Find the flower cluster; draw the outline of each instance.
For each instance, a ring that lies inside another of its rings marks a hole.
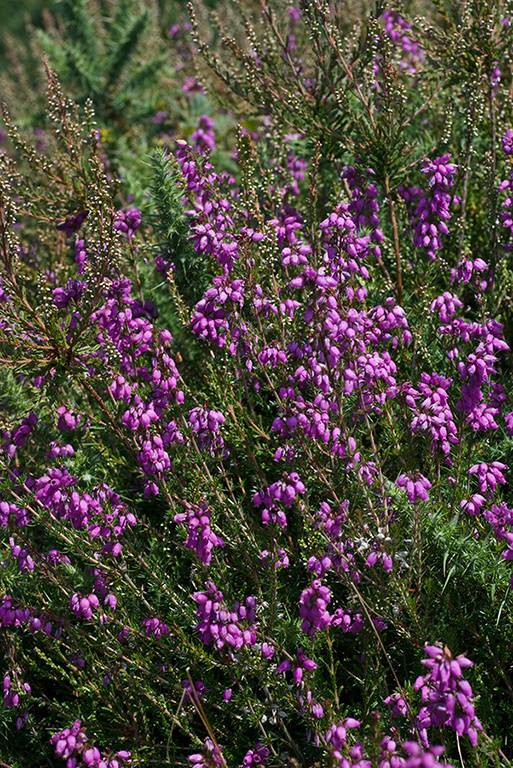
[[[257,765],[266,765],[268,762],[268,756],[270,752],[269,748],[265,747],[263,743],[259,742],[255,747],[247,752],[243,759],[243,768],[250,768]]]
[[[133,236],[135,232],[141,225],[141,211],[134,208],[129,208],[126,212],[118,211],[114,223],[114,228],[122,233],[130,240]]]
[[[431,482],[422,475],[419,472],[414,479],[410,478],[406,474],[401,474],[395,483],[400,487],[404,487],[409,501],[413,504],[419,499],[423,501],[428,501],[428,491],[432,486]]]
[[[369,746],[373,753],[373,746],[361,741],[355,743],[347,729],[355,729],[360,726],[360,722],[353,718],[349,717],[337,724],[332,725],[326,735],[326,740],[331,757],[338,768],[370,768],[375,764],[380,768],[435,768],[440,765],[437,758],[445,751],[443,746],[422,747],[418,742],[406,740],[402,742],[396,728],[392,728],[389,734],[377,733],[379,750],[373,761],[367,757],[365,747]],[[448,763],[443,763],[448,768],[454,768]]]
[[[189,411],[189,422],[194,432],[196,441],[200,450],[208,450],[214,457],[219,451],[226,459],[228,452],[224,447],[224,441],[219,432],[220,425],[224,424],[226,420],[225,416],[219,411],[198,406]]]
[[[198,118],[198,128],[191,134],[190,141],[196,151],[202,154],[207,154],[215,150],[215,142],[214,121],[208,115],[203,115]]]
[[[81,596],[78,594],[74,594],[71,600],[70,605],[71,610],[73,611],[77,618],[92,619],[93,611],[99,607],[99,601],[97,596],[93,592],[87,596]]]
[[[422,249],[425,248],[428,256],[432,259],[436,259],[436,252],[442,248],[440,233],[447,235],[448,231],[446,223],[451,217],[449,209],[451,201],[451,195],[448,191],[449,187],[453,186],[453,175],[456,169],[455,164],[448,162],[451,156],[447,154],[430,162],[426,161],[421,173],[428,174],[429,192],[424,194],[420,200],[415,211],[416,225],[414,235],[414,245]]]
[[[63,730],[53,735],[50,741],[55,747],[56,754],[67,760],[67,768],[75,768],[78,759],[89,768],[121,768],[132,755],[129,751],[123,750],[116,752],[114,757],[102,757],[98,748],[89,745],[85,729],[80,720],[76,720],[71,727]]]
[[[195,753],[189,756],[188,759],[194,766],[199,766],[199,768],[215,768],[218,766],[223,764],[221,753],[221,745],[215,745],[209,737],[207,737],[204,744],[201,752]]]
[[[153,617],[145,619],[141,622],[141,626],[145,629],[145,633],[147,637],[151,637],[152,635],[158,639],[159,639],[164,635],[169,635],[169,630],[168,626],[157,617]]]
[[[384,236],[380,226],[379,213],[378,192],[376,186],[370,182],[364,179],[363,175],[354,167],[350,166],[345,169],[342,177],[347,180],[349,187],[352,191],[352,198],[348,209],[352,214],[353,220],[358,230],[362,230],[366,227],[372,230],[371,240],[377,244],[373,248],[372,253],[380,258],[381,252],[380,244],[383,240]],[[375,175],[373,169],[367,169],[370,180]]]
[[[300,598],[300,616],[302,620],[301,628],[304,633],[313,637],[316,631],[323,631],[331,624],[331,617],[327,609],[327,605],[331,600],[331,593],[329,589],[320,582],[319,578],[312,582],[311,586],[303,591]]]
[[[212,287],[207,290],[204,296],[197,304],[191,321],[192,331],[201,338],[208,340],[221,347],[225,345],[229,335],[234,336],[241,325],[239,319],[239,311],[244,302],[244,281],[236,279],[232,281],[225,277],[218,276],[214,278]],[[230,351],[235,352],[236,346],[230,346]]]
[[[186,512],[176,514],[174,517],[174,523],[187,523],[188,529],[188,537],[184,544],[184,546],[193,551],[196,555],[205,565],[209,565],[212,557],[212,552],[214,547],[224,547],[224,541],[211,530],[210,525],[211,510],[204,501],[196,505],[184,502]]]
[[[225,275],[231,271],[235,261],[239,258],[237,241],[231,232],[234,222],[230,214],[231,203],[228,197],[220,198],[212,192],[222,185],[229,188],[234,179],[226,174],[218,174],[212,171],[212,165],[208,162],[201,164],[186,141],[178,139],[176,156],[179,163],[191,197],[190,201],[193,207],[186,212],[191,221],[192,240],[198,255],[213,255],[222,267]],[[201,152],[214,141],[211,125],[206,132],[202,129],[202,135],[197,138],[201,143]]]
[[[205,644],[214,643],[216,648],[220,649],[227,645],[238,651],[243,645],[255,646],[257,639],[254,623],[255,619],[255,601],[254,597],[247,597],[243,605],[236,603],[230,611],[223,602],[223,594],[212,581],[207,581],[205,585],[206,591],[194,593],[193,597],[198,604],[197,616],[200,620],[195,628]]]
[[[423,736],[423,741],[427,747],[426,728],[433,726],[449,725],[459,735],[467,734],[472,745],[477,745],[477,731],[482,730],[481,723],[475,715],[472,690],[469,684],[463,677],[463,669],[471,668],[474,664],[463,655],[453,658],[448,648],[426,645],[425,650],[428,656],[422,663],[430,669],[425,676],[418,677],[413,688],[421,691],[423,706],[418,713],[417,722]]]
[[[474,465],[468,470],[469,474],[476,474],[478,478],[480,493],[489,497],[493,497],[498,483],[505,484],[506,482],[503,472],[507,469],[507,466],[501,462],[494,461],[489,464],[484,462]]]
[[[385,24],[385,32],[394,45],[398,46],[405,55],[399,62],[400,68],[407,74],[412,75],[416,73],[421,63],[424,52],[420,47],[418,43],[411,35],[411,25],[395,10],[386,10],[381,17]]]
[[[296,498],[297,494],[301,495],[305,493],[306,489],[297,472],[292,472],[281,479],[258,491],[253,498],[253,502],[256,507],[263,506],[262,517],[262,522],[265,526],[270,523],[277,523],[283,531],[287,525],[287,519],[283,510],[276,505],[276,502],[280,503],[287,508],[291,507],[292,503]]]
[[[450,406],[448,391],[453,381],[435,373],[429,374],[423,372],[417,389],[407,383],[403,387],[406,403],[411,409],[414,416],[411,422],[411,428],[414,433],[423,432],[429,432],[432,438],[431,449],[439,448],[446,457],[451,452],[451,445],[458,444],[457,429]],[[417,406],[417,400],[422,396],[423,400]]]

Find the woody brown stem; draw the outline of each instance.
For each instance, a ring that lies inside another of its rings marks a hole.
[[[399,240],[397,222],[395,214],[395,204],[390,192],[390,188],[388,174],[385,177],[385,193],[387,198],[390,217],[393,233],[394,248],[396,264],[396,284],[397,300],[399,304],[402,304],[402,296],[403,292],[401,262],[399,244]]]

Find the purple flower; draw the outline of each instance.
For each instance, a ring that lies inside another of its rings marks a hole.
[[[440,295],[430,304],[430,312],[438,311],[441,322],[449,324],[454,316],[457,308],[463,306],[461,301],[455,296],[448,291],[446,291]]]
[[[203,154],[208,154],[215,150],[216,145],[215,141],[214,122],[208,115],[203,115],[198,118],[198,128],[191,134],[191,143],[197,151]]]
[[[78,618],[91,619],[93,614],[93,610],[99,608],[99,601],[97,596],[93,593],[87,596],[81,596],[77,592],[71,597],[70,607]]]
[[[247,752],[243,759],[243,768],[251,768],[251,766],[259,765],[261,764],[266,765],[268,761],[268,756],[270,751],[262,742],[258,742],[255,747]]]
[[[226,417],[219,411],[198,406],[189,411],[189,422],[195,434],[197,443],[200,450],[208,450],[212,456],[216,456],[219,450],[225,460],[230,453],[224,448],[224,441],[220,433],[220,426],[226,422]]]
[[[276,570],[280,568],[287,568],[289,565],[289,558],[287,553],[284,549],[280,549],[275,553],[276,557],[274,562],[274,566]],[[269,562],[269,558],[271,557],[271,553],[267,550],[263,550],[259,555],[262,561],[267,568],[271,568],[271,562]]]
[[[460,503],[460,508],[465,511],[471,516],[479,514],[482,508],[485,503],[485,497],[480,494],[474,494],[468,499],[463,499]]]
[[[483,515],[486,521],[493,526],[495,537],[499,540],[507,540],[510,535],[510,531],[507,529],[513,525],[513,510],[509,508],[505,502],[503,502],[499,505],[493,504],[491,506],[491,510],[484,510]]]
[[[59,430],[63,431],[70,430],[74,430],[79,423],[80,425],[80,417],[74,416],[72,411],[68,410],[65,406],[60,406],[57,410],[58,419],[57,426]]]
[[[269,660],[273,657],[275,652],[275,648],[267,642],[263,642],[261,646],[261,651],[262,655],[265,659]]]
[[[400,487],[405,487],[408,499],[413,505],[419,499],[423,501],[428,501],[428,494],[427,492],[432,486],[429,480],[419,473],[417,473],[413,479],[402,473],[397,479],[396,484]]]
[[[449,207],[452,198],[447,188],[453,185],[453,175],[457,166],[448,162],[451,156],[447,154],[431,162],[425,161],[422,173],[429,175],[429,190],[420,200],[414,213],[416,224],[414,235],[414,246],[421,248],[426,248],[428,256],[432,259],[436,259],[436,252],[441,249],[442,245],[440,234],[448,234],[448,229],[445,221],[451,218]]]
[[[479,279],[479,274],[487,270],[488,266],[480,257],[474,261],[469,259],[465,259],[458,264],[457,273],[455,269],[450,283],[455,283],[463,281],[466,285],[470,282],[473,272],[478,272],[478,277],[477,284],[479,285],[480,277]]]
[[[205,93],[204,89],[200,82],[193,76],[186,76],[182,88],[183,93]]]
[[[82,297],[87,284],[70,278],[65,287],[58,287],[52,290],[52,294],[54,298],[54,304],[59,309],[66,307],[73,301],[78,305]]]
[[[331,600],[331,593],[328,587],[322,585],[321,580],[317,579],[312,582],[311,586],[303,591],[300,598],[300,616],[302,620],[301,628],[304,633],[313,637],[317,630],[323,631],[331,624],[331,617],[327,609],[327,605]]]
[[[200,680],[196,681],[192,686],[190,682],[187,678],[181,681],[181,685],[184,690],[184,702],[187,703],[190,701],[200,700],[206,688],[205,684]]]
[[[38,421],[37,415],[33,412],[31,412],[28,417],[26,417],[22,420],[21,425],[15,428],[11,431],[4,432],[3,435],[6,441],[1,447],[0,450],[5,450],[8,456],[12,456],[16,453],[16,448],[24,446],[27,442],[32,432]]]
[[[331,626],[341,628],[342,632],[357,634],[362,631],[365,625],[363,615],[347,609],[337,608],[332,617]]]
[[[513,130],[507,129],[506,133],[501,137],[502,144],[504,153],[507,155],[513,154]]]
[[[212,287],[207,290],[203,298],[197,303],[191,321],[193,333],[197,334],[201,338],[209,340],[219,347],[224,346],[231,330],[232,336],[236,333],[236,329],[240,327],[239,313],[244,303],[244,297],[245,285],[243,280],[235,280],[231,281],[226,277],[219,276],[214,278]]]
[[[255,616],[255,599],[251,597],[246,598],[244,604],[236,603],[231,610],[225,605],[222,592],[210,580],[205,583],[206,592],[195,592],[193,596],[198,605],[197,615],[200,620],[195,628],[206,645],[213,641],[218,650],[226,644],[238,651],[244,644],[252,646],[256,645],[256,631],[254,626]]]
[[[176,140],[176,157],[181,166],[188,190],[194,193],[192,200],[193,207],[185,212],[191,219],[192,240],[196,251],[201,254],[213,254],[223,268],[225,276],[233,269],[234,260],[239,259],[237,239],[233,232],[234,222],[230,214],[231,204],[229,198],[221,196],[221,190],[234,182],[233,178],[226,174],[213,173],[211,164],[194,154],[191,147],[183,140]],[[200,138],[206,148],[214,139],[207,126]]]
[[[158,639],[162,637],[162,635],[169,635],[169,628],[165,623],[160,621],[157,617],[153,617],[145,619],[141,622],[141,626],[145,627],[145,633],[147,637],[153,635]]]
[[[115,230],[116,229],[121,232],[130,240],[133,236],[135,232],[141,225],[141,211],[135,208],[131,208],[124,212],[121,210],[116,213],[116,217],[113,225]]]
[[[77,764],[77,757],[83,764],[92,768],[120,768],[120,762],[130,758],[131,752],[124,750],[116,752],[114,758],[102,757],[99,748],[88,745],[88,739],[80,720],[76,720],[71,727],[53,735],[49,743],[55,745],[56,754],[67,760],[67,768],[74,768]],[[112,754],[111,750],[107,750],[108,755]]]
[[[403,697],[401,693],[397,692],[385,698],[384,703],[392,707],[392,714],[394,718],[402,717],[406,717],[409,713],[410,709],[408,705]]]
[[[488,497],[492,496],[495,492],[498,483],[505,484],[506,480],[503,474],[503,470],[507,470],[507,466],[503,463],[495,461],[489,464],[483,462],[472,466],[468,471],[469,474],[477,474],[479,484],[480,492]]]
[[[416,742],[407,741],[402,744],[403,749],[407,752],[408,757],[404,763],[402,768],[437,768],[440,764],[437,758],[444,752],[445,747],[436,745],[431,747],[426,751]],[[454,768],[450,763],[444,763],[445,768]]]
[[[448,455],[450,451],[450,446],[459,442],[457,435],[457,428],[449,404],[448,390],[453,379],[447,379],[435,373],[429,374],[422,372],[421,380],[418,384],[418,392],[410,383],[403,385],[402,390],[405,396],[406,403],[415,415],[410,425],[414,433],[421,431],[430,433],[432,438],[432,450],[439,447],[444,455]],[[419,407],[416,400],[423,396]]]
[[[13,558],[18,560],[19,567],[22,574],[27,571],[32,572],[34,571],[34,561],[28,549],[24,548],[14,542],[12,535],[9,539],[9,543],[11,547]]]
[[[282,479],[275,482],[270,485],[259,490],[253,497],[253,502],[256,507],[263,506],[262,519],[263,524],[277,523],[283,531],[287,525],[287,520],[285,514],[276,504],[276,502],[283,504],[287,508],[291,506],[297,494],[304,494],[306,489],[297,472],[283,475]]]
[[[297,658],[296,661],[292,662],[287,659],[284,661],[277,667],[276,674],[282,674],[292,669],[293,670],[292,674],[295,682],[298,686],[303,680],[304,671],[311,671],[317,668],[318,665],[312,660],[307,658],[306,655],[299,647],[296,654]]]
[[[215,768],[215,767],[223,764],[220,749],[221,751],[221,745],[215,746],[211,739],[207,736],[202,751],[189,756],[188,760],[200,768]]]
[[[360,722],[353,718],[345,718],[343,721],[332,725],[326,734],[326,742],[328,743],[330,751],[334,758],[339,761],[341,766],[345,756],[343,753],[347,750],[347,733],[348,729],[356,728],[360,726]]]
[[[382,14],[382,18],[385,23],[385,33],[394,45],[401,48],[405,56],[398,63],[401,70],[410,75],[415,74],[423,57],[424,53],[415,39],[411,35],[411,25],[395,10],[387,10]]]
[[[187,522],[188,528],[188,537],[184,545],[186,547],[195,553],[200,560],[206,565],[210,564],[212,554],[213,546],[224,547],[224,541],[211,530],[210,525],[211,510],[207,506],[206,502],[201,502],[199,506],[184,502],[186,509],[186,513],[180,513],[174,516],[174,523],[183,523]]]
[[[57,733],[51,738],[50,742],[55,745],[55,750],[57,754],[64,758],[68,758],[72,755],[74,751],[78,749],[87,742],[87,737],[84,729],[81,725],[81,720],[76,720],[70,728]]]
[[[364,170],[350,166],[343,171],[342,178],[346,179],[352,192],[352,198],[348,208],[358,231],[368,228],[372,230],[371,238],[376,244],[372,250],[374,256],[381,257],[381,252],[380,244],[384,236],[380,226],[379,214],[378,191],[372,180],[376,173],[371,169]]]
[[[420,710],[416,719],[422,735],[427,727],[448,725],[460,736],[466,733],[474,747],[477,743],[477,733],[482,727],[474,712],[472,689],[464,678],[462,670],[474,666],[463,654],[454,659],[448,648],[425,645],[425,651],[429,657],[421,662],[430,670],[425,676],[417,678],[413,689],[421,691],[422,701],[424,705]],[[428,740],[424,734],[425,747]]]
[[[66,237],[70,238],[79,231],[82,225],[83,221],[87,218],[89,211],[86,209],[68,217],[63,222],[56,225],[56,229],[65,232]]]

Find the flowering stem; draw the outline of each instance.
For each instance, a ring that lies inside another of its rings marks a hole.
[[[498,252],[497,213],[497,191],[495,183],[496,169],[496,119],[493,88],[490,86],[488,90],[488,95],[491,133],[491,161],[489,186],[490,202],[490,218],[492,234],[492,247],[491,270],[492,281],[491,290],[493,295],[494,278],[495,268],[497,262]]]
[[[466,144],[465,148],[463,185],[461,202],[460,229],[458,252],[458,262],[462,260],[465,233],[466,207],[468,188],[468,182],[470,174],[470,155],[472,147],[472,142],[474,131],[475,105],[473,101],[471,114],[469,118],[469,126],[467,134]]]
[[[388,174],[385,175],[385,194],[387,199],[390,217],[393,233],[394,248],[396,264],[396,282],[397,300],[399,304],[402,304],[403,287],[402,282],[402,273],[400,252],[399,245],[399,239],[397,223],[395,212],[395,205],[391,193]]]
[[[228,768],[225,759],[219,746],[205,712],[197,694],[189,669],[187,669],[186,674],[191,687],[192,700],[196,710],[206,729],[215,747],[224,767],[224,768]]]
[[[330,634],[330,628],[328,625],[326,632],[326,636],[328,645],[330,662],[330,674],[332,679],[334,696],[336,709],[339,710],[339,704],[338,689],[335,669],[334,664],[334,660],[332,642]]]

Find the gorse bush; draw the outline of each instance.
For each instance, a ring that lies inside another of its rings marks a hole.
[[[150,110],[145,71],[168,104],[167,72],[137,58],[138,37],[158,19],[134,3],[67,4],[76,16],[56,27],[49,43],[45,129],[17,128],[7,105],[0,168],[0,518],[2,537],[0,608],[5,708],[0,716],[0,758],[9,766],[297,766],[413,768],[446,764],[508,766],[513,756],[512,608],[513,510],[509,468],[513,463],[512,317],[513,143],[512,75],[513,9],[496,0],[401,8],[303,0],[298,6],[264,1],[246,18],[239,5],[218,6],[209,28],[203,6],[170,30],[172,38],[191,30],[194,40],[175,47],[173,92],[182,91],[184,120]],[[180,63],[203,54],[202,83]],[[93,57],[86,42],[96,29],[101,56]],[[84,17],[83,38],[65,33]],[[133,152],[133,173],[118,177]]]

